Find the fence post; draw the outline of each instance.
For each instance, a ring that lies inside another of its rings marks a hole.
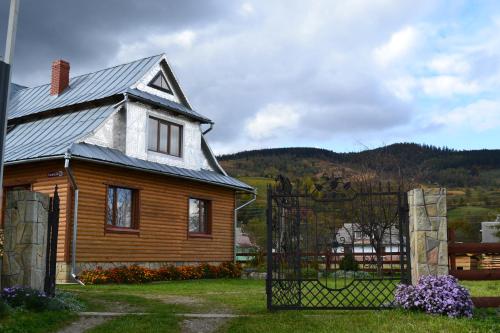
[[[272,276],[273,272],[272,271],[273,251],[272,240],[273,226],[272,219],[273,215],[272,208],[272,189],[270,185],[268,185],[267,194],[267,264],[266,285],[267,305],[267,309],[270,310],[272,309]]]
[[[408,193],[409,209],[410,237],[410,251],[412,283],[416,284],[421,276],[430,275],[448,275],[448,269],[447,219],[446,198],[446,189],[442,188],[433,188],[429,189],[414,189]]]
[[[449,255],[449,266],[452,271],[456,270],[456,255],[453,253]],[[455,231],[449,228],[448,233],[449,244],[454,244],[456,239],[455,236]]]
[[[2,277],[2,287],[9,287],[20,285],[43,291],[46,271],[46,251],[49,196],[41,193],[22,190],[8,192],[6,201],[4,233],[5,238]]]

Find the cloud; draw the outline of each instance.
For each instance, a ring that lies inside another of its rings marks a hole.
[[[126,41],[121,42],[117,54],[114,58],[117,63],[127,62],[133,59],[144,57],[151,50],[162,50],[175,48],[190,49],[197,38],[197,33],[191,30],[184,30],[179,32],[164,34],[155,34],[147,35],[147,37],[134,43],[124,40]]]
[[[451,4],[438,1],[364,0],[341,1],[319,0],[306,1],[296,0],[283,1],[247,0],[235,1],[207,0],[161,1],[151,0],[123,2],[119,0],[98,1],[22,0],[13,80],[31,86],[49,81],[51,60],[62,57],[70,61],[72,76],[155,54],[165,52],[182,87],[195,109],[215,121],[217,125],[208,138],[218,152],[262,147],[311,145],[347,150],[358,140],[367,144],[397,140],[413,141],[427,124],[423,119],[433,119],[444,104],[463,107],[494,94],[500,89],[500,37],[494,15],[499,12],[494,6],[478,5],[473,18],[461,2]],[[0,17],[4,17],[9,6],[0,5]],[[436,138],[444,126],[436,125]]]
[[[388,42],[374,49],[374,56],[377,63],[384,67],[388,66],[395,62],[402,59],[410,54],[417,46],[421,37],[420,32],[414,27],[408,26],[392,34]]]
[[[278,103],[273,103],[267,105],[256,113],[245,125],[245,130],[250,138],[258,140],[267,139],[278,136],[281,131],[292,130],[296,129],[302,116],[296,111],[296,106]]]
[[[465,95],[476,94],[481,90],[481,86],[476,82],[467,82],[463,80],[463,78],[457,76],[443,75],[438,76],[421,78],[421,85],[424,93],[430,96],[445,97],[450,97],[454,95]]]
[[[241,5],[240,12],[243,16],[247,16],[252,15],[255,11],[255,9],[252,3],[246,2]]]
[[[440,74],[465,74],[469,72],[470,68],[469,64],[461,55],[457,54],[447,54],[445,55],[440,55],[436,56],[429,62],[428,67],[432,70]]]
[[[456,130],[463,128],[471,129],[477,132],[481,132],[500,127],[500,101],[494,100],[480,100],[463,107],[458,107],[449,112],[439,115],[434,116],[432,122],[435,124],[444,126],[449,129]]]

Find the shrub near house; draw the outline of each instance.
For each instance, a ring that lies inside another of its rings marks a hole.
[[[240,265],[228,262],[215,266],[216,265],[203,264],[195,266],[170,266],[157,269],[149,269],[135,265],[127,267],[125,266],[107,269],[98,268],[94,270],[86,270],[81,273],[80,278],[84,283],[89,284],[124,283],[143,283],[157,281],[182,280],[221,278],[240,278],[242,270]]]

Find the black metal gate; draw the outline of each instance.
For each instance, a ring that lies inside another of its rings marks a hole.
[[[364,182],[354,185],[339,178],[332,178],[322,185],[314,185],[312,190],[305,188],[298,192],[286,177],[279,176],[275,187],[268,187],[267,232],[267,306],[269,310],[288,309],[380,309],[392,307],[395,288],[400,283],[410,283],[408,212],[407,195],[400,187],[394,189],[388,184]]]
[[[50,199],[49,204],[47,234],[46,266],[46,271],[44,289],[45,293],[49,296],[55,296],[56,274],[57,249],[59,220],[59,200],[58,189],[56,185],[53,196]]]

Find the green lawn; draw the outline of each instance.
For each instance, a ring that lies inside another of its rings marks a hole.
[[[349,311],[345,310],[325,311],[285,311],[268,313],[265,307],[266,301],[264,289],[264,281],[240,280],[199,280],[197,281],[177,281],[138,285],[74,286],[62,286],[66,290],[77,292],[84,299],[90,311],[112,310],[112,304],[126,304],[135,311],[150,312],[149,316],[129,316],[112,320],[90,332],[180,332],[180,319],[174,313],[190,312],[194,313],[228,311],[246,316],[229,320],[219,332],[318,332],[385,332],[500,332],[500,318],[493,309],[477,311],[474,319],[456,319],[395,310],[371,311]],[[500,281],[478,282],[464,282],[474,296],[488,296],[499,295]],[[167,304],[161,301],[161,297],[175,298],[191,298],[198,301],[192,304]]]
[[[19,310],[13,310],[7,317],[0,319],[0,332],[5,333],[25,333],[23,332],[37,333],[54,332],[70,323],[72,321],[78,319],[76,314],[63,311],[53,311],[31,312]]]

